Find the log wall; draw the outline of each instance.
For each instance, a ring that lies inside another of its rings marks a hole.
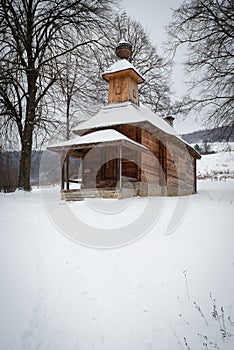
[[[86,188],[102,188],[106,187],[109,188],[116,187],[118,180],[119,182],[120,159],[118,158],[119,152],[118,147],[110,146],[108,147],[97,147],[91,150],[86,155],[83,160],[82,165],[82,172],[83,186]],[[122,177],[126,180],[137,181],[138,179],[139,168],[137,164],[138,164],[139,153],[137,151],[124,146],[122,146]]]
[[[195,160],[190,154],[187,149],[186,145],[173,141],[169,141],[167,151],[167,179],[168,195],[179,195],[195,193],[196,191],[196,181],[195,176],[196,178]]]
[[[123,159],[122,166],[122,175],[127,177],[134,178],[140,181],[141,175],[141,170],[140,172],[141,164],[141,156],[138,151],[133,150],[126,147],[123,147],[122,155]],[[128,124],[124,125],[115,125],[114,129],[134,141],[141,143],[141,129],[133,125],[129,125]]]
[[[169,196],[196,193],[196,161],[183,143],[177,140],[172,136],[165,135],[159,131],[152,134],[147,131],[142,129],[141,134],[141,143],[145,146],[152,152],[151,154],[143,153],[142,156],[142,169],[144,172],[141,177],[142,182],[154,183],[159,184],[162,188],[162,192]]]

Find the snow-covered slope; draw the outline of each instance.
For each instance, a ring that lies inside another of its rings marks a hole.
[[[31,193],[18,192],[6,195],[0,193],[0,281],[1,285],[0,308],[0,348],[6,350],[92,350],[143,350],[148,349],[167,350],[234,349],[234,249],[233,218],[234,198],[232,181],[222,182],[200,181],[197,196],[165,199],[163,207],[160,198],[136,198],[130,201],[123,200],[122,210],[113,213],[94,210],[97,199],[76,203],[64,203],[59,200],[58,189],[54,188],[44,190],[43,198],[50,198],[54,210],[61,209],[64,214],[62,218],[66,223],[65,207],[88,224],[109,229],[132,223],[141,217],[148,203],[153,210],[152,215],[161,213],[155,223],[143,237],[131,244],[118,249],[103,250],[87,248],[73,242],[60,233],[55,224],[46,213],[39,188]],[[177,219],[177,225],[168,235],[168,224],[173,216]],[[113,201],[109,201],[109,208]]]
[[[230,178],[234,179],[234,151],[230,151],[228,152],[219,152],[214,154],[202,155],[202,158],[197,162],[198,174],[198,178],[202,179],[209,178],[213,179],[214,180],[225,180],[229,178]]]

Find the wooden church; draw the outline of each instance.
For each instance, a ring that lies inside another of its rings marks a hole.
[[[54,145],[49,146],[48,149],[60,153],[62,162],[61,177],[61,198],[67,200],[80,200],[86,197],[113,198],[124,198],[134,196],[173,196],[188,195],[196,193],[196,160],[200,158],[200,154],[177,134],[173,127],[173,117],[169,116],[163,119],[151,111],[139,102],[138,85],[144,82],[144,78],[128,60],[131,54],[131,46],[126,39],[126,28],[122,25],[121,34],[121,39],[116,49],[119,60],[103,73],[103,78],[109,83],[108,104],[102,108],[100,112],[90,119],[80,124],[72,131],[79,136],[73,139]],[[70,158],[79,158],[77,173],[77,178],[70,177],[69,162]],[[77,188],[74,188],[74,183],[78,184]]]

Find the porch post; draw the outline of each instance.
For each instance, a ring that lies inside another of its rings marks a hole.
[[[194,157],[194,192],[197,193],[197,169],[196,164],[196,160]]]
[[[69,155],[67,155],[66,159],[65,163],[66,161],[66,189],[69,190]]]
[[[122,144],[120,144],[119,149],[119,187],[121,190],[122,186]]]
[[[62,151],[60,158],[61,156],[61,191],[65,190],[64,189],[64,183],[65,167],[64,154]]]

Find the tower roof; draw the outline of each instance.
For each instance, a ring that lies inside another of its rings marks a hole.
[[[137,76],[137,82],[139,83],[143,83],[144,81],[144,79],[137,69],[127,60],[126,59],[123,59],[119,60],[109,67],[102,75],[103,79],[104,79],[109,82],[109,77],[114,73],[130,70],[132,70]]]

